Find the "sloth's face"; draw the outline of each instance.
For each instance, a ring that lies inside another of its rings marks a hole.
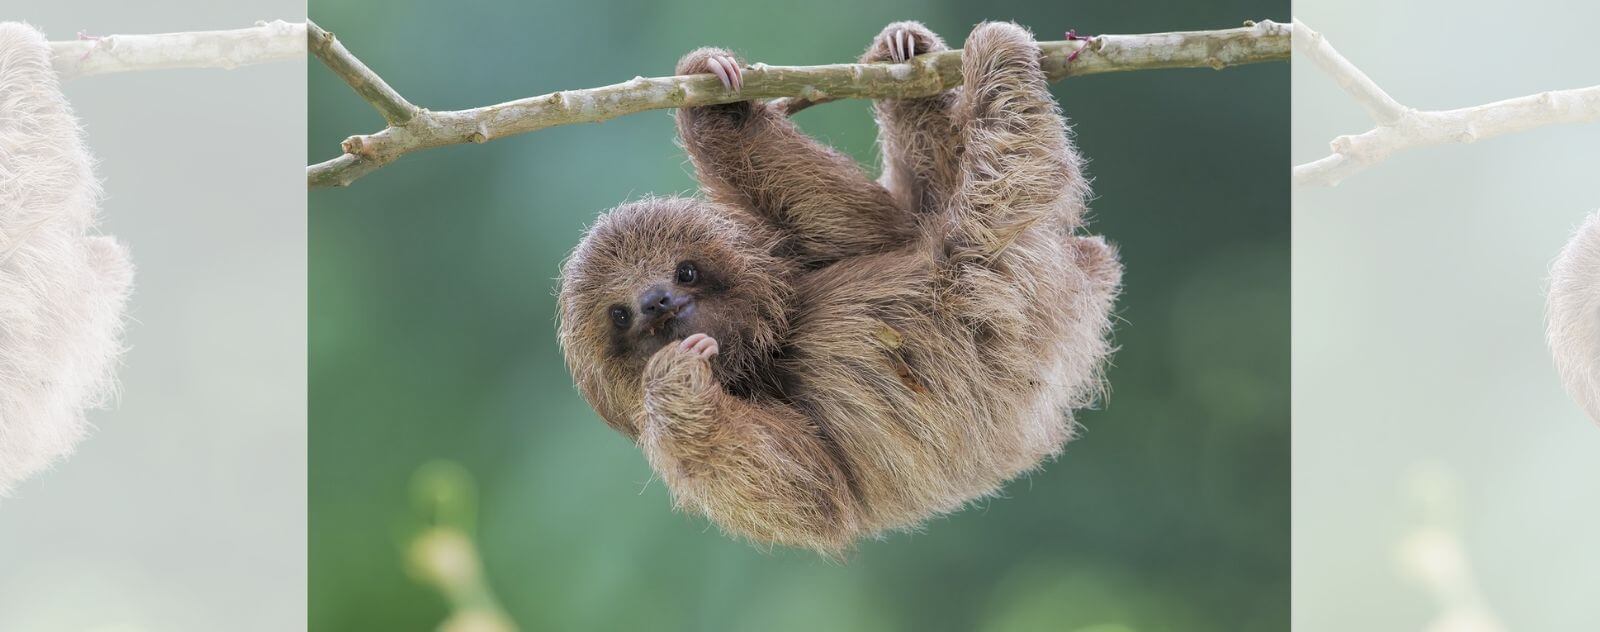
[[[711,364],[719,379],[731,382],[751,374],[776,348],[786,325],[789,290],[786,279],[789,264],[772,254],[774,244],[759,231],[765,230],[734,218],[731,211],[694,198],[657,198],[623,205],[603,215],[564,264],[559,295],[559,334],[568,365],[585,396],[615,426],[628,432],[628,412],[640,399],[642,371],[652,356],[666,345],[700,332],[716,339],[720,350]]]
[[[609,331],[607,352],[614,359],[630,364],[643,362],[665,345],[697,333],[705,333],[719,340],[727,339],[731,345],[737,337],[729,325],[747,319],[752,315],[739,313],[741,306],[738,300],[730,300],[733,288],[725,270],[685,252],[670,269],[662,270],[610,293],[612,299],[604,305],[604,313],[595,315],[603,319]]]

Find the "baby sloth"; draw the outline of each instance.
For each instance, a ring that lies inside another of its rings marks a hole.
[[[873,183],[850,159],[808,138],[770,103],[746,102],[679,109],[676,125],[708,199],[652,198],[623,205],[601,216],[564,265],[559,296],[559,338],[577,386],[606,422],[638,444],[681,507],[703,513],[730,534],[841,555],[854,541],[958,509],[1059,452],[1073,432],[1072,410],[1091,404],[1100,392],[1100,368],[1109,351],[1110,313],[1122,272],[1113,249],[1098,237],[1080,236],[1087,186],[1065,124],[1039,67],[1039,48],[1028,30],[1010,23],[984,23],[973,31],[964,47],[962,86],[934,96],[875,102],[884,162],[882,180]],[[899,62],[947,47],[939,37],[916,22],[887,26],[861,60]],[[678,74],[715,73],[730,90],[741,86],[740,63],[727,51],[702,47],[679,61]]]

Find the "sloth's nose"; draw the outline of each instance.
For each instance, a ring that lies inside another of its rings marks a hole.
[[[692,300],[687,294],[670,287],[655,287],[645,292],[640,299],[640,312],[649,318],[654,319],[673,316]]]

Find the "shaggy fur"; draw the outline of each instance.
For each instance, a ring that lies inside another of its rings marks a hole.
[[[133,274],[124,248],[109,237],[92,235],[100,193],[80,131],[51,69],[49,48],[42,34],[23,24],[0,23],[0,497],[16,483],[69,454],[86,431],[85,409],[103,402],[112,388],[112,369],[118,353],[123,310]]]
[[[997,491],[1003,483],[1058,453],[1073,433],[1072,411],[1097,399],[1121,269],[1113,249],[1098,237],[1080,236],[1087,189],[1065,122],[1047,89],[1033,35],[1012,23],[982,23],[965,45],[963,86],[933,97],[876,102],[884,164],[883,179],[873,183],[850,159],[810,139],[769,104],[749,102],[683,109],[676,114],[680,133],[708,200],[671,198],[628,203],[603,215],[566,262],[559,297],[559,337],[578,387],[609,425],[636,441],[682,508],[702,513],[732,534],[839,555],[861,538],[908,527]],[[888,60],[897,32],[913,36],[916,54],[945,49],[943,41],[918,23],[904,21],[885,28],[862,61]],[[661,321],[645,320],[645,307],[665,290],[688,306]],[[677,65],[679,74],[707,73],[711,58],[731,53],[710,48],[693,51]],[[676,342],[696,333],[710,334],[721,348],[706,354]],[[699,272],[680,283],[685,261]],[[636,320],[617,321],[618,310],[634,313]]]
[[[1553,266],[1548,301],[1548,339],[1560,374],[1568,391],[1592,419],[1600,424],[1600,211],[1589,217],[1562,252]]]

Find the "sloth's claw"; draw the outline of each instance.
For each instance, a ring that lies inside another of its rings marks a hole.
[[[917,55],[915,34],[906,29],[897,29],[890,37],[890,56],[892,61],[896,63],[906,62]]]
[[[731,56],[712,56],[707,60],[707,64],[710,68],[711,72],[717,76],[727,90],[736,91],[742,88],[742,71],[739,65]]]
[[[912,21],[893,22],[885,27],[874,38],[868,49],[860,58],[860,63],[908,63],[919,55],[926,54],[943,49],[943,45],[938,36],[919,23]]]
[[[731,89],[732,85],[726,71],[722,66],[718,57],[711,57],[708,61],[710,69],[719,79],[726,89]]]
[[[688,351],[700,358],[707,359],[718,354],[719,348],[717,341],[706,334],[698,333],[690,336],[680,343],[680,350]]]

